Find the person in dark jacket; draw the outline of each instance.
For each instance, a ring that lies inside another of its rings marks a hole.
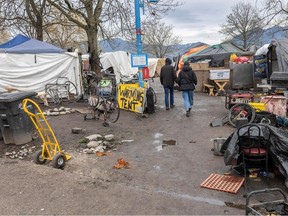
[[[168,110],[175,107],[174,102],[174,83],[176,80],[176,73],[173,66],[171,65],[172,61],[171,59],[167,58],[165,60],[165,65],[161,68],[160,77],[160,81],[164,88],[165,98],[165,102],[166,110]],[[170,95],[170,99],[169,97]]]
[[[178,75],[177,82],[182,92],[182,96],[184,101],[184,107],[186,111],[186,116],[188,117],[190,116],[190,112],[192,108],[193,104],[193,100],[195,87],[197,84],[197,77],[195,73],[189,65],[189,62],[186,61],[183,68]]]

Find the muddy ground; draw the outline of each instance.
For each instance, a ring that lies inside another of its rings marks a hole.
[[[224,97],[210,97],[203,93],[196,93],[191,117],[187,118],[183,109],[181,92],[175,91],[176,107],[168,111],[164,110],[164,92],[157,79],[152,83],[157,95],[157,108],[155,113],[150,115],[146,118],[142,118],[129,111],[122,111],[119,121],[104,128],[101,120],[94,120],[84,121],[83,114],[78,112],[55,117],[49,116],[48,120],[54,131],[63,150],[72,155],[72,159],[68,161],[63,171],[53,168],[50,163],[43,165],[36,165],[32,160],[30,154],[22,160],[5,157],[5,152],[19,151],[23,146],[7,145],[0,141],[0,181],[1,185],[0,202],[0,214],[7,215],[17,214],[26,215],[52,214],[103,215],[107,214],[114,215],[153,215],[157,214],[166,215],[223,215],[244,214],[244,207],[245,201],[243,188],[236,194],[201,188],[200,184],[212,173],[224,174],[231,171],[229,166],[225,166],[223,157],[214,155],[212,150],[213,146],[211,139],[219,137],[227,138],[236,129],[228,125],[217,127],[210,127],[210,121],[223,116],[228,112],[224,107]],[[86,154],[82,152],[86,145],[79,141],[84,137],[93,134],[99,134],[104,135],[115,134],[115,145],[110,151],[110,155],[100,157],[95,154]],[[268,187],[280,187],[287,192],[283,185],[283,179],[279,177],[268,181],[256,180],[250,182],[250,190]],[[129,169],[116,169],[112,168],[120,157],[129,163]],[[86,108],[88,103],[63,103],[64,107]],[[41,147],[41,140],[39,138],[27,144],[27,148],[36,146],[33,151]],[[175,140],[178,145],[169,145],[161,148],[163,140]],[[72,134],[71,129],[75,127],[83,128],[84,132],[79,134]],[[133,142],[120,142],[124,140],[133,140]]]

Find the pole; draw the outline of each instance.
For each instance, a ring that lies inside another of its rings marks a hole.
[[[134,0],[135,4],[135,12],[136,30],[136,36],[137,50],[137,54],[142,54],[142,49],[141,32],[141,26],[140,11],[140,7],[144,7],[143,0]],[[143,88],[144,86],[143,76],[142,72],[142,68],[140,67],[138,67],[138,68],[139,86]],[[142,1],[141,3],[139,2]]]

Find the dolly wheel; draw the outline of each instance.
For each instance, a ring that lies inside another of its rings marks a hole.
[[[46,159],[42,157],[42,149],[39,150],[34,153],[34,158],[33,159],[36,164],[45,164],[46,160]]]
[[[53,167],[59,169],[64,168],[65,164],[65,161],[66,159],[64,155],[60,153],[57,154],[53,157],[52,162]]]

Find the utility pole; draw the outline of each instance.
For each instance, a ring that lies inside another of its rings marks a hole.
[[[137,51],[137,55],[131,55],[132,68],[133,67],[138,67],[139,86],[143,88],[144,86],[143,76],[142,72],[142,68],[148,66],[148,55],[142,53],[142,44],[141,27],[140,8],[142,8],[144,12],[144,0],[134,0],[135,6],[135,13],[136,31],[136,35]],[[150,3],[156,3],[159,1],[157,0],[146,0]]]

